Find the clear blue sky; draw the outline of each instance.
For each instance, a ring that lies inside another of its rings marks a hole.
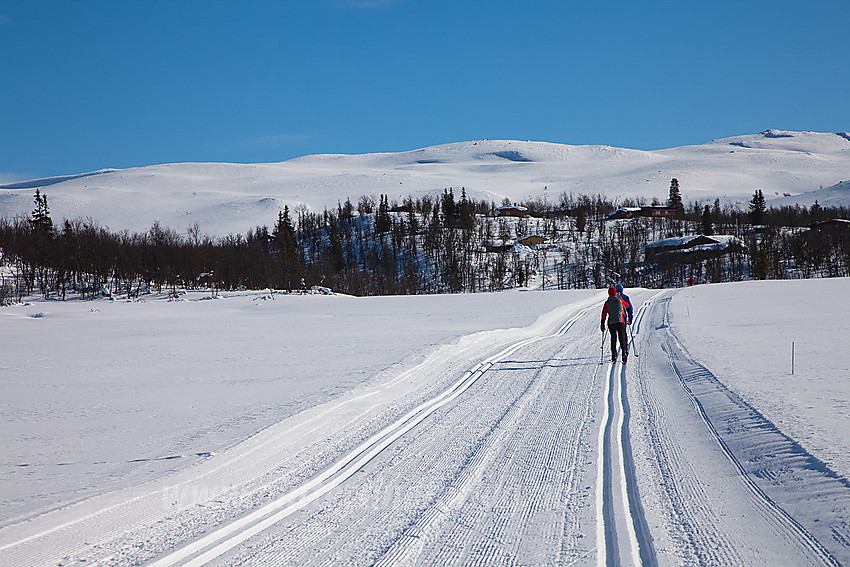
[[[558,0],[301,0],[297,1],[197,0],[5,0],[0,7],[0,181],[182,161],[274,162],[314,153],[358,153],[407,150],[442,143],[486,138],[525,139],[574,144],[600,144],[641,149],[672,147],[769,129],[850,131],[850,2],[843,0],[582,1]]]

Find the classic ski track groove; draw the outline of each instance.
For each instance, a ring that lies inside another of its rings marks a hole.
[[[674,551],[681,561],[701,566],[742,564],[745,558],[734,545],[736,535],[719,528],[710,497],[665,419],[666,408],[654,394],[647,356],[633,357],[627,365],[613,364],[597,384],[598,358],[570,358],[598,349],[598,319],[587,316],[597,305],[579,303],[545,334],[516,340],[482,361],[473,364],[474,345],[460,349],[448,375],[461,377],[422,403],[409,401],[410,410],[394,421],[381,414],[389,425],[364,430],[376,432],[305,482],[281,489],[273,500],[199,538],[152,560],[158,566],[259,562],[265,565],[328,564],[341,557],[351,562],[384,565],[451,564],[487,565],[516,563],[524,534],[554,553],[548,564],[596,563],[604,566],[626,564],[659,565],[644,515],[635,464],[631,451],[630,398],[647,419],[645,433],[654,474],[645,481],[658,483],[655,503],[669,520]],[[761,489],[729,447],[688,383],[683,363],[698,367],[670,329],[667,309],[673,292],[664,291],[653,294],[636,312],[634,331],[638,340],[650,313],[662,319],[667,338],[656,344],[668,356],[655,361],[669,366],[674,389],[681,387],[695,409],[694,423],[702,423],[753,498],[754,509],[790,542],[804,551],[814,564],[839,565],[838,561],[796,520]],[[409,490],[418,486],[411,478],[427,469],[436,488],[415,506],[393,500],[386,512],[404,520],[397,534],[391,532],[396,523],[381,526],[387,538],[364,547],[374,516],[351,515],[351,505],[341,512],[346,525],[320,524],[324,510],[310,504],[335,498],[341,503],[370,487],[356,473],[387,473],[388,481],[381,488]],[[371,391],[330,406],[298,427],[319,429],[319,422],[342,406],[376,394]],[[105,535],[115,531],[107,521],[118,508],[122,515],[133,513],[117,504],[90,514]],[[249,455],[260,458],[269,440],[250,442],[216,471]],[[445,371],[430,359],[387,382],[400,383],[414,373]],[[596,503],[596,543],[592,519],[585,525],[573,511]],[[260,494],[277,481],[269,475],[250,480],[250,494]],[[1,547],[0,551],[76,524],[69,522]],[[590,360],[594,371],[559,371],[572,361]],[[595,490],[581,488],[592,483],[583,467],[597,457]],[[464,429],[441,445],[432,439],[454,429]],[[121,559],[100,554],[88,564],[107,564]],[[340,534],[357,534],[358,542],[340,542]],[[27,564],[46,564],[34,550]],[[282,521],[299,512],[306,514],[289,525]],[[475,405],[469,401],[480,396],[491,396]],[[391,462],[402,463],[392,470],[381,468]],[[553,355],[554,338],[563,343]],[[348,555],[360,543],[359,556]],[[649,343],[635,340],[634,350]],[[467,415],[485,409],[487,416]],[[553,507],[553,493],[561,498]],[[425,446],[427,453],[412,450]]]
[[[597,471],[596,493],[597,513],[597,524],[596,529],[598,546],[597,565],[601,567],[625,564],[657,565],[655,553],[640,503],[633,458],[629,438],[629,409],[626,387],[626,367],[620,362],[610,363],[606,377],[603,412],[597,444],[600,465]],[[637,310],[634,319],[635,334],[639,334],[640,326],[647,309],[660,293],[656,293]],[[632,362],[639,358],[634,356]]]
[[[24,565],[43,565],[53,561],[58,549],[67,554],[64,559],[75,558],[88,562],[109,561],[149,561],[173,546],[183,543],[195,533],[213,528],[234,517],[233,512],[227,509],[218,511],[209,518],[198,515],[187,507],[177,509],[181,516],[162,518],[145,503],[163,503],[173,495],[191,494],[194,487],[206,482],[213,486],[234,487],[240,500],[268,500],[269,494],[297,488],[293,481],[320,472],[325,456],[312,449],[306,452],[305,460],[294,468],[287,466],[284,483],[276,472],[282,460],[296,455],[298,440],[328,429],[323,425],[329,416],[335,416],[346,406],[352,407],[341,426],[342,430],[358,421],[356,435],[376,428],[364,429],[363,418],[376,415],[371,406],[363,409],[373,395],[409,380],[413,373],[433,374],[436,368],[446,371],[444,360],[430,355],[423,362],[356,396],[315,408],[308,417],[292,426],[285,422],[261,432],[236,446],[202,468],[200,472],[187,469],[171,479],[154,482],[68,504],[37,517],[27,518],[3,528],[0,555],[14,557],[13,563]],[[474,339],[449,345],[448,356],[451,361],[474,361],[482,342]],[[568,314],[590,304],[593,300],[585,300],[568,307]],[[393,412],[385,411],[378,418],[391,417]],[[137,542],[147,542],[151,547],[137,547]],[[551,322],[555,329],[564,322]],[[503,344],[511,339],[495,338]],[[257,470],[268,471],[257,477]]]
[[[0,551],[27,544],[58,533],[67,532],[83,522],[94,522],[93,531],[98,533],[99,542],[107,542],[124,535],[123,527],[125,518],[138,518],[134,505],[154,497],[164,499],[167,494],[190,487],[223,471],[230,470],[226,479],[218,481],[223,483],[232,482],[232,478],[241,479],[245,477],[243,462],[264,461],[270,443],[286,443],[286,437],[296,429],[309,432],[318,429],[323,419],[345,406],[354,404],[377,393],[374,389],[331,405],[306,421],[285,429],[270,439],[261,434],[243,443],[236,452],[212,468],[190,478],[164,487],[149,493],[147,492],[100,507],[83,515],[72,516],[70,520],[61,522],[49,528],[0,545]],[[21,557],[27,565],[40,565],[45,562],[44,551],[37,548],[32,550],[25,550]],[[390,387],[408,378],[412,372],[430,367],[436,362],[431,358],[384,384],[382,388]],[[260,492],[275,482],[270,480],[253,489],[252,493]],[[66,508],[70,509],[80,506],[88,506],[87,501],[70,503]],[[97,501],[101,498],[96,496],[93,500]],[[62,512],[65,508],[60,508],[57,512]]]
[[[588,306],[580,310],[564,322],[554,334],[521,339],[469,370],[447,390],[416,408],[353,450],[318,476],[288,493],[225,526],[214,531],[151,563],[151,567],[166,567],[174,565],[197,566],[203,565],[225,553],[323,496],[344,482],[393,443],[439,409],[453,401],[464,392],[495,364],[526,346],[547,338],[561,336],[594,306]]]
[[[656,397],[651,384],[657,377],[650,375],[648,368],[651,356],[640,357],[635,366],[635,394],[647,420],[643,430],[648,442],[648,455],[656,472],[662,507],[672,530],[671,535],[679,563],[704,566],[725,565],[742,565],[744,561],[731,546],[726,535],[716,529],[717,520],[711,507],[706,505],[710,498],[684,455],[678,442],[673,439],[666,418],[667,408]],[[646,316],[656,305],[663,292],[656,294],[644,304],[640,325],[647,324]]]
[[[487,441],[478,450],[472,466],[463,472],[465,492],[481,495],[490,494],[500,513],[487,515],[483,509],[468,510],[476,506],[464,499],[444,501],[427,517],[420,521],[396,547],[403,548],[405,543],[416,549],[415,541],[427,536],[433,541],[442,541],[434,564],[454,564],[471,560],[466,551],[481,545],[480,541],[498,543],[501,548],[511,550],[517,547],[516,535],[508,537],[510,524],[525,526],[546,506],[544,490],[533,489],[526,499],[518,499],[510,493],[510,469],[519,468],[521,476],[519,483],[522,488],[539,486],[551,463],[562,459],[568,463],[564,468],[569,473],[562,487],[571,502],[575,493],[581,439],[594,398],[586,393],[580,405],[580,417],[569,422],[572,428],[565,427],[566,418],[575,414],[570,408],[579,384],[574,382],[568,400],[551,409],[554,413],[542,422],[536,420],[533,425],[542,426],[559,440],[542,446],[528,441],[530,427],[528,409],[538,407],[552,385],[541,368],[531,383],[513,403],[509,411],[487,435]],[[547,525],[546,542],[553,543],[557,557],[567,552],[563,548],[569,528],[566,522],[560,533],[555,525]],[[397,548],[394,553],[387,554],[378,565],[419,564],[413,558],[399,561],[402,556]],[[470,564],[486,564],[497,552],[489,547]],[[453,526],[439,538],[441,523]]]
[[[535,515],[552,507],[545,480],[559,461],[568,478],[560,483],[562,497],[571,503],[576,500],[581,441],[589,422],[594,396],[590,388],[578,392],[580,381],[568,381],[567,397],[555,396],[556,403],[542,404],[542,400],[552,398],[552,376],[544,375],[553,357],[541,365],[517,397],[510,400],[505,411],[485,434],[484,439],[445,490],[420,518],[383,552],[376,565],[464,564],[485,565],[517,562],[517,549],[523,543],[516,526],[529,527]],[[576,528],[565,517],[563,528],[558,528],[557,521],[546,522],[543,546],[555,557],[576,556],[575,546],[564,548],[573,538],[569,531]],[[565,441],[534,443],[534,437],[545,432]],[[490,383],[481,387],[490,390],[502,377],[495,368]],[[515,368],[504,368],[511,373],[503,377],[508,381],[515,377]],[[524,497],[517,497],[515,490],[521,490]],[[561,501],[561,509],[570,508]],[[544,413],[535,417],[534,410]],[[511,360],[513,367],[520,363]]]

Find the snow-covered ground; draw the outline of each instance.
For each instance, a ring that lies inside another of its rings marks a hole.
[[[223,299],[211,300],[209,292],[189,292],[176,302],[160,296],[132,302],[39,301],[0,309],[3,350],[2,372],[3,458],[2,493],[5,522],[18,513],[28,514],[63,502],[69,493],[78,497],[126,483],[126,476],[141,480],[230,445],[267,426],[380,377],[397,365],[408,365],[436,347],[473,332],[505,326],[526,326],[564,301],[563,295],[516,292],[494,295],[357,298],[345,296],[294,295],[253,292],[222,294]]]
[[[850,190],[845,182],[850,170],[850,134],[769,131],[717,140],[701,145],[646,151],[600,146],[574,146],[541,142],[487,140],[453,143],[405,152],[356,155],[316,155],[270,164],[186,163],[102,171],[0,185],[0,216],[27,215],[33,208],[33,193],[40,186],[48,197],[51,215],[57,222],[64,218],[90,218],[114,231],[146,231],[156,221],[183,234],[197,222],[201,233],[215,237],[246,232],[258,226],[272,226],[285,205],[293,210],[302,205],[314,210],[333,209],[350,197],[355,207],[359,197],[386,194],[392,200],[440,194],[451,186],[458,197],[463,186],[470,197],[494,202],[545,199],[556,205],[561,194],[604,195],[612,199],[639,198],[667,200],[671,179],[678,178],[684,202],[713,203],[715,199],[745,204],[759,188],[768,200],[784,199],[781,204],[801,203],[807,206],[819,198],[822,205],[850,205]]]
[[[675,330],[692,355],[719,376],[727,386],[753,405],[780,429],[797,441],[843,477],[850,478],[850,353],[845,321],[850,321],[850,306],[840,299],[849,291],[847,278],[748,282],[691,287],[676,294],[671,304]]]
[[[216,564],[311,565],[531,564],[768,565],[850,564],[850,386],[845,333],[850,309],[842,300],[848,279],[723,284],[664,291],[629,290],[636,309],[634,348],[627,364],[601,364],[599,314],[605,293],[595,290],[372,298],[243,292],[212,299],[202,292],[185,294],[182,301],[42,301],[0,309],[2,440],[0,467],[0,565]],[[791,341],[795,343],[795,370],[791,376]]]

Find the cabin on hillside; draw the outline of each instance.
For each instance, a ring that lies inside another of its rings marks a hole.
[[[813,222],[809,225],[810,229],[822,231],[850,230],[850,220],[842,219],[825,219],[827,220]]]
[[[636,216],[640,216],[641,207],[622,207],[606,215],[608,220],[622,220],[635,218]]]
[[[644,249],[647,262],[656,262],[660,260],[681,261],[694,261],[719,257],[734,252],[746,250],[746,247],[741,240],[733,236],[725,235],[716,235],[710,236],[697,235],[691,236],[664,239],[647,244]]]
[[[678,209],[674,207],[662,206],[643,206],[641,209],[641,214],[640,216],[652,218],[675,218],[678,212]]]
[[[508,217],[529,218],[528,209],[525,207],[513,205],[507,205],[496,208],[496,212],[498,217]]]
[[[519,244],[533,248],[537,248],[539,246],[547,243],[549,239],[539,235],[530,235],[519,239],[517,241]]]

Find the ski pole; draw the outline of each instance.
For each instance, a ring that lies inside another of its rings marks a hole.
[[[634,344],[634,335],[632,329],[632,325],[630,324],[626,326],[628,326],[631,339],[629,343],[629,350],[631,353],[632,349],[632,345]],[[635,350],[634,353],[635,357],[639,357],[639,353]]]
[[[607,330],[604,326],[603,329],[603,334],[602,339],[601,352],[600,365],[604,364],[604,355],[605,339]]]

